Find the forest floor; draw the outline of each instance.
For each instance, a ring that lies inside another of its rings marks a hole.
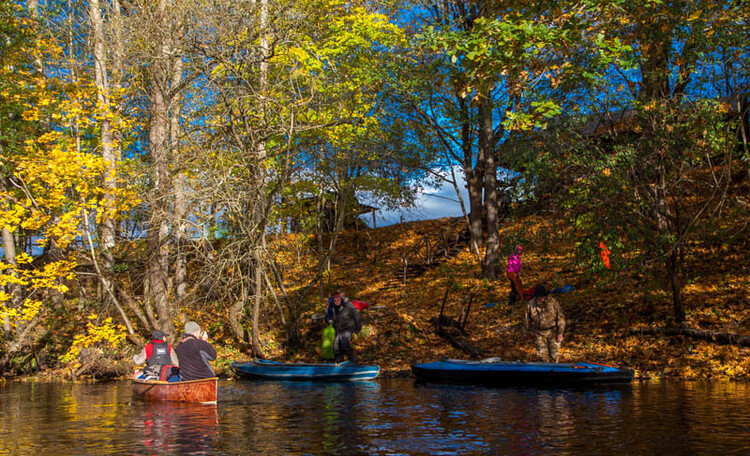
[[[413,364],[449,358],[470,359],[471,355],[437,334],[435,322],[440,313],[456,321],[463,316],[463,346],[475,349],[474,358],[498,357],[507,360],[536,361],[533,338],[523,330],[524,303],[508,305],[509,282],[505,277],[505,259],[501,259],[500,278],[495,282],[483,281],[477,257],[469,250],[465,220],[446,218],[341,233],[323,288],[324,295],[341,288],[350,299],[368,302],[370,307],[362,311],[363,331],[353,339],[354,349],[361,363],[381,365],[381,376],[408,376]],[[550,290],[568,285],[574,290],[556,295],[564,310],[568,322],[559,362],[587,361],[634,369],[638,378],[750,380],[750,348],[684,336],[658,333],[663,328],[675,328],[671,296],[663,285],[657,264],[648,270],[629,270],[616,260],[622,253],[614,251],[612,269],[604,268],[597,254],[583,263],[575,255],[575,237],[568,221],[535,215],[504,221],[500,234],[501,245],[523,244],[523,288],[543,283]],[[687,318],[684,327],[742,337],[750,334],[750,239],[747,228],[740,228],[736,238],[709,248],[695,243],[686,257],[684,294]],[[284,346],[284,334],[277,307],[270,303],[265,305],[260,336],[266,358],[289,362],[320,362],[320,343],[324,322],[312,317],[325,311],[328,302],[317,297],[304,304],[300,325],[303,341],[302,348],[292,351]],[[239,347],[228,326],[227,305],[191,307],[182,318],[195,320],[211,331],[211,340],[220,355],[214,366],[219,376],[232,376],[231,362],[251,358],[246,346]],[[275,243],[277,258],[291,292],[316,270],[316,260],[300,239],[290,234]],[[62,379],[66,373],[50,368],[34,376],[38,380]],[[121,361],[126,361],[140,346],[121,352]],[[404,258],[409,264],[404,275]]]
[[[412,364],[448,358],[470,358],[469,354],[437,335],[433,321],[439,316],[445,298],[444,315],[457,320],[472,300],[465,323],[465,342],[478,350],[481,357],[536,361],[533,338],[523,331],[524,302],[508,306],[509,285],[502,260],[501,279],[492,283],[482,280],[477,258],[470,252],[467,244],[448,259],[435,252],[467,229],[464,220],[446,218],[342,234],[328,279],[329,289],[341,288],[349,298],[368,302],[372,307],[362,311],[364,330],[352,342],[362,363],[380,364],[384,376],[407,375]],[[523,273],[524,289],[543,283],[550,290],[570,285],[574,290],[557,295],[568,321],[560,362],[586,361],[635,369],[637,378],[727,379],[750,380],[750,348],[687,337],[659,334],[657,330],[674,326],[671,295],[660,286],[657,269],[649,271],[623,270],[615,262],[611,270],[577,265],[566,221],[530,216],[507,223],[500,233],[501,241],[523,238]],[[684,293],[687,317],[684,327],[741,336],[750,333],[750,271],[747,252],[750,245],[746,236],[731,247],[705,248],[694,244],[687,260]],[[313,323],[312,314],[325,311],[325,302],[308,310],[302,322],[308,333],[305,348],[295,353],[270,350],[270,355],[288,361],[319,361],[320,327]],[[427,238],[436,259],[427,267]],[[404,257],[408,257],[411,268],[404,279]]]

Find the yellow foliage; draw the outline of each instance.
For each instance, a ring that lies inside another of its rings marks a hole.
[[[107,197],[103,185],[106,166],[102,157],[98,132],[100,118],[112,120],[113,128],[127,138],[126,128],[132,128],[132,123],[120,118],[111,107],[98,105],[96,88],[91,82],[63,71],[46,74],[36,70],[35,61],[63,68],[75,63],[59,60],[65,56],[54,38],[30,37],[23,45],[9,48],[0,67],[0,104],[14,104],[22,115],[18,122],[15,147],[3,147],[0,151],[0,164],[12,177],[15,185],[0,193],[0,225],[13,232],[24,230],[30,233],[38,245],[54,244],[63,249],[76,240],[85,237],[84,216],[101,212],[112,218],[128,210],[140,201],[127,185],[121,185],[113,199]],[[13,326],[38,316],[44,309],[39,292],[45,290],[68,291],[62,280],[71,277],[76,264],[73,257],[37,266],[27,252],[19,252],[13,265],[11,260],[0,264],[0,287],[6,287],[0,295],[0,314],[9,318]],[[19,295],[28,298],[21,303],[7,304],[13,300],[8,284],[21,289]],[[18,30],[26,30],[35,26],[20,15],[14,25]],[[123,183],[132,180],[129,172],[118,170],[118,176]],[[112,94],[113,99],[123,94]]]
[[[3,304],[9,300],[10,300],[10,296],[3,292],[0,292],[0,315],[3,319],[7,317],[12,328],[16,328],[18,325],[31,320],[37,316],[42,309],[43,304],[40,300],[28,299],[19,308],[7,307]]]
[[[95,324],[95,320],[99,319],[98,315],[93,314],[88,316],[89,321],[86,326],[86,330],[84,334],[77,334],[68,352],[60,357],[60,361],[64,363],[76,362],[81,350],[94,346],[98,346],[115,350],[120,348],[127,336],[125,327],[121,325],[113,324],[111,318],[106,318],[101,325]]]

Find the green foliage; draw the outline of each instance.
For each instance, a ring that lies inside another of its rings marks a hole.
[[[568,172],[557,177],[567,182],[567,191],[556,195],[560,204],[568,210],[579,233],[577,253],[581,263],[600,272],[605,271],[598,257],[600,240],[612,251],[612,264],[615,269],[640,268],[644,264],[662,261],[673,249],[685,249],[689,236],[703,225],[713,223],[703,215],[721,202],[712,196],[718,193],[722,177],[706,166],[712,159],[720,163],[732,147],[733,138],[721,105],[712,101],[702,100],[694,103],[682,104],[669,102],[648,104],[633,110],[626,126],[622,126],[616,136],[604,136],[576,144],[571,144],[571,148],[545,154],[547,172],[564,169]],[[700,204],[694,201],[699,195],[708,202]]]
[[[359,338],[365,339],[372,334],[372,329],[370,325],[363,325],[361,330],[357,335],[358,339]]]
[[[728,121],[726,108],[709,100],[746,86],[748,71],[748,14],[742,2],[699,0],[630,2],[623,0],[434,3],[436,16],[425,20],[414,4],[403,4],[399,22],[375,9],[372,2],[325,0],[242,2],[223,0],[199,2],[184,46],[174,48],[194,73],[183,108],[174,112],[186,127],[179,138],[169,138],[172,172],[184,173],[195,211],[186,218],[210,239],[223,238],[210,255],[217,265],[207,298],[197,286],[193,295],[220,308],[246,290],[253,266],[279,254],[265,251],[261,236],[294,216],[308,233],[318,228],[321,214],[310,208],[308,197],[326,197],[343,212],[364,195],[391,209],[410,204],[431,172],[457,165],[468,171],[483,170],[478,143],[482,116],[479,106],[490,100],[492,131],[481,154],[490,153],[510,172],[503,176],[515,203],[510,210],[563,209],[570,217],[580,267],[610,279],[599,258],[598,241],[611,248],[613,273],[647,269],[678,249],[688,259],[695,238],[728,245],[712,212],[730,183],[718,167],[735,162],[734,124]],[[149,176],[154,165],[146,154],[123,166],[116,208],[103,200],[99,131],[101,116],[108,111],[92,91],[93,60],[80,48],[68,49],[55,40],[68,36],[56,21],[68,15],[74,36],[85,43],[88,23],[78,24],[81,4],[52,3],[43,24],[55,27],[48,37],[23,10],[24,1],[0,1],[0,165],[3,181],[0,222],[16,234],[30,235],[63,249],[82,237],[92,214],[124,213],[155,185],[149,178],[137,177],[139,196],[127,191],[133,175]],[[65,292],[77,265],[73,256],[47,265],[20,254],[17,269],[2,262],[0,302],[13,330],[35,319],[50,319],[47,293]],[[124,79],[126,90],[110,96],[136,112],[149,112],[147,75],[154,65],[140,53],[159,43],[135,27],[123,50],[130,66]],[[552,228],[531,231],[524,226],[500,241],[506,255],[517,245],[535,244],[541,267],[549,266]],[[149,134],[144,126],[112,118],[121,147]],[[95,324],[72,345],[109,344],[118,330],[99,332]],[[455,293],[462,289],[459,273],[441,265],[440,297],[446,285]],[[593,131],[584,117],[604,112],[628,114]],[[133,223],[147,223],[151,203],[127,214]],[[314,237],[299,236],[288,257],[300,256]],[[30,299],[16,304],[8,289],[21,285]],[[148,12],[144,3],[129,5],[128,21]],[[129,263],[114,263],[114,274],[130,273]],[[170,188],[163,196],[168,209],[176,199]],[[269,349],[282,347],[282,341],[269,340]],[[326,270],[322,279],[335,280],[335,273]],[[261,21],[262,5],[267,6],[267,21]],[[75,353],[67,353],[64,361],[74,363]],[[475,260],[467,254],[462,268]],[[75,64],[67,56],[82,57]]]
[[[551,88],[579,86],[584,82],[590,83],[604,77],[604,73],[611,64],[616,63],[626,68],[633,65],[628,57],[630,48],[617,37],[610,37],[597,31],[603,8],[616,8],[618,2],[586,2],[582,8],[580,4],[541,4],[525,9],[496,6],[497,16],[489,15],[471,19],[471,28],[462,28],[449,24],[442,29],[432,24],[416,37],[420,45],[433,52],[445,55],[458,73],[455,79],[460,84],[456,91],[463,98],[490,97],[496,86],[503,83],[510,97],[521,96],[529,101],[522,111],[508,104],[504,125],[506,129],[527,131],[545,127],[548,120],[560,114],[563,100],[551,97]],[[579,60],[579,55],[588,55],[587,59]]]

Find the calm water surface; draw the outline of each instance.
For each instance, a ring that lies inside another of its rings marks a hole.
[[[110,454],[139,455],[203,454],[214,455],[271,454],[473,455],[478,454],[517,455],[750,455],[750,385],[737,383],[649,382],[626,386],[577,389],[497,388],[420,384],[408,379],[383,379],[375,382],[347,383],[220,382],[218,406],[152,404],[133,399],[129,383],[97,384],[42,384],[10,383],[0,387],[0,455],[106,455]]]

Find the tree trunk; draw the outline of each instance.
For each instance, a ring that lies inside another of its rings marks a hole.
[[[672,70],[670,63],[670,55],[672,51],[674,25],[667,14],[649,17],[634,30],[635,37],[639,41],[641,53],[639,61],[642,77],[639,93],[641,100],[646,103],[652,101],[663,100],[671,98],[670,77]]]
[[[16,258],[15,237],[8,226],[2,226],[2,237],[4,253],[5,256],[4,261],[12,267],[5,272],[10,276],[16,277],[19,275],[15,269],[17,267]],[[10,303],[10,308],[18,308],[21,304],[21,296],[19,286],[11,283],[7,285],[7,293],[11,296]],[[9,316],[5,312],[2,324],[4,333],[10,337],[12,330]],[[0,177],[0,192],[6,192],[5,177]],[[2,151],[0,144],[0,152]]]
[[[122,8],[119,0],[112,0],[111,7],[111,18],[109,22],[113,37],[112,48],[113,46],[110,85],[113,94],[117,94],[121,93],[124,70],[125,53],[124,48]],[[122,155],[121,145],[123,141],[122,129],[116,127],[113,132],[113,136],[115,143],[113,147],[115,153],[113,166],[117,169],[120,163]],[[119,238],[121,238],[123,230],[122,223],[115,222],[113,228],[114,246]],[[122,113],[122,104],[117,104],[113,106],[119,118]]]
[[[642,53],[640,57],[640,64],[642,76],[639,97],[643,103],[666,101],[678,95],[672,93],[670,78],[672,70],[670,60],[673,48],[673,24],[668,23],[668,18],[658,16],[653,17],[635,31],[641,44]],[[681,241],[680,234],[679,218],[674,215],[670,207],[667,185],[668,177],[665,163],[658,163],[653,184],[653,200],[657,231],[656,235],[661,238],[669,234],[674,235],[676,242],[660,246],[660,251],[665,253],[665,273],[672,292],[673,308],[675,320],[680,323],[685,321],[685,311],[681,291],[681,272],[682,268],[679,245]],[[650,134],[658,136],[660,121]]]
[[[679,223],[673,215],[670,209],[666,190],[667,180],[666,171],[660,164],[656,179],[657,183],[654,190],[655,204],[655,214],[657,230],[657,236],[661,237],[669,233],[675,234],[678,244],[680,235],[678,227],[672,230],[672,224],[676,225]],[[681,292],[681,259],[679,253],[679,247],[676,243],[661,247],[664,249],[669,249],[665,252],[666,258],[665,262],[666,270],[666,277],[669,283],[672,292],[674,316],[678,323],[685,321],[685,312]]]
[[[476,167],[472,168],[471,166],[465,168],[469,198],[469,230],[472,244],[478,251],[483,244],[483,207],[484,167],[477,163]],[[484,271],[484,264],[481,260],[480,255],[480,263]]]
[[[16,267],[15,256],[15,248],[12,234],[6,226],[2,227],[3,247],[5,256],[5,260],[12,268]],[[11,329],[10,320],[7,312],[5,312],[3,316],[3,330],[6,335],[11,335]],[[13,285],[9,284],[6,291],[10,296],[15,297],[16,293],[14,289],[17,288]],[[15,269],[11,269],[6,272],[15,278],[17,274]],[[15,308],[16,304],[12,301],[16,300],[12,298],[11,301],[11,308]]]
[[[116,186],[116,157],[110,112],[110,93],[107,58],[105,47],[104,25],[99,0],[89,0],[89,17],[91,25],[93,50],[95,81],[97,92],[98,110],[102,156],[105,167],[103,179],[105,190],[100,218],[102,222],[101,229],[101,243],[100,247],[103,259],[103,268],[107,271],[111,271],[113,264],[112,250],[115,244],[114,231],[114,220],[109,216],[110,210],[114,205]]]
[[[679,249],[675,246],[672,251],[667,257],[666,262],[666,267],[672,293],[673,309],[676,323],[683,323],[686,318],[684,304],[681,292],[681,266],[679,258]]]
[[[246,303],[247,294],[243,293],[240,299],[239,299],[230,307],[229,316],[229,322],[233,332],[240,342],[245,343],[245,331],[242,325],[242,320],[244,316],[244,311]]]
[[[499,210],[498,205],[497,178],[497,162],[495,158],[493,125],[492,120],[493,104],[489,92],[481,99],[479,108],[480,120],[479,144],[480,156],[485,157],[484,190],[484,201],[486,212],[486,223],[487,237],[483,273],[484,278],[490,281],[496,281],[498,273],[499,250],[498,219]]]
[[[483,265],[480,249],[483,243],[482,234],[482,176],[480,172],[479,159],[477,159],[477,168],[472,166],[473,146],[471,136],[471,121],[469,111],[469,106],[465,99],[458,95],[457,96],[460,109],[461,127],[461,144],[463,156],[462,162],[469,195],[469,213],[467,219],[467,224],[469,229],[471,246],[480,265]]]
[[[263,278],[261,249],[265,244],[265,238],[266,224],[265,220],[266,188],[265,182],[266,176],[265,168],[266,150],[266,143],[262,141],[256,144],[256,150],[257,154],[255,162],[257,178],[257,203],[252,205],[254,209],[252,216],[253,225],[258,228],[258,236],[254,241],[255,252],[253,258],[254,280],[254,299],[252,315],[252,349],[255,357],[264,357],[260,341],[259,321],[260,317],[260,305],[263,294]],[[268,12],[267,0],[260,0],[259,20],[261,57],[259,69],[259,83],[261,118],[265,115],[266,108],[265,101],[268,78],[268,66],[267,59],[269,55],[269,48],[267,32]]]
[[[239,297],[229,310],[229,323],[236,338],[243,343],[247,343],[249,335],[245,330],[243,324],[243,319],[245,315],[245,310],[248,306],[250,292],[252,288],[252,284],[249,271],[252,270],[252,259],[250,255],[245,255],[234,263],[240,279],[238,284],[240,287]]]
[[[111,279],[114,263],[113,253],[115,246],[115,223],[112,215],[112,209],[115,205],[115,196],[117,184],[117,156],[111,119],[110,91],[103,19],[99,0],[90,0],[89,5],[89,18],[91,26],[93,50],[95,81],[98,102],[97,113],[99,119],[101,148],[104,165],[103,179],[105,192],[100,210],[101,230],[101,241],[99,245],[102,261],[101,269],[98,273],[103,289],[111,291],[103,296],[105,302],[111,302],[114,298],[112,297],[113,283]]]
[[[252,331],[252,351],[255,357],[262,358],[264,357],[259,335],[260,334],[259,323],[260,306],[263,288],[261,261],[261,255],[257,255],[254,262],[255,277],[254,282],[255,294],[253,306]]]
[[[671,51],[671,43],[654,41],[649,40],[649,51],[641,64],[643,74],[640,93],[641,98],[645,101],[650,101],[667,99],[671,98],[669,58]]]
[[[147,232],[147,242],[149,256],[147,270],[151,298],[156,311],[160,329],[170,334],[174,333],[173,317],[168,298],[168,271],[166,267],[168,223],[167,216],[169,212],[167,199],[170,191],[170,173],[168,163],[169,126],[168,83],[168,72],[166,66],[165,46],[163,43],[151,63],[151,98],[149,144],[154,185],[150,200],[150,214]]]
[[[174,285],[176,302],[178,307],[183,305],[186,297],[187,283],[187,267],[185,237],[187,209],[187,197],[186,193],[187,181],[184,171],[177,169],[174,185],[175,200],[174,205],[174,222],[175,260],[175,281]],[[180,156],[180,138],[181,130],[180,121],[181,117],[182,97],[176,94],[171,100],[170,121],[171,155],[174,161],[178,161]],[[181,83],[183,66],[182,60],[179,56],[175,60],[172,72],[172,87],[176,87]]]

